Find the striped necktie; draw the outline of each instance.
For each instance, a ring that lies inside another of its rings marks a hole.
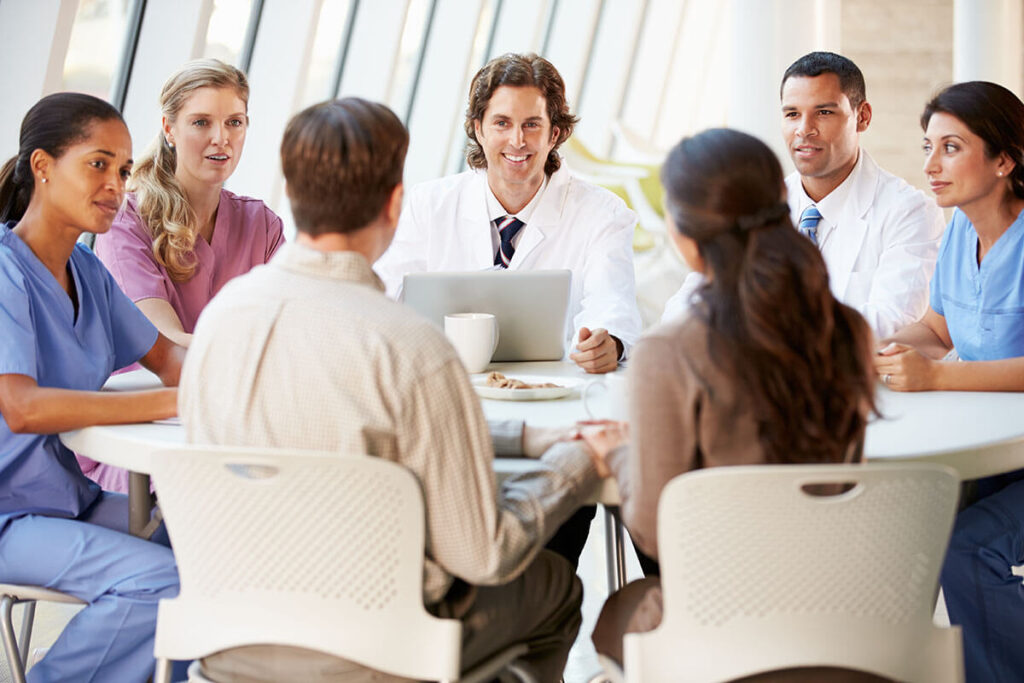
[[[798,230],[816,245],[818,245],[818,225],[822,216],[816,207],[812,204],[803,211],[800,217]]]
[[[500,245],[494,259],[494,265],[504,268],[508,267],[511,261],[515,251],[512,241],[515,236],[523,227],[524,223],[513,216],[505,216],[495,220],[500,239]]]

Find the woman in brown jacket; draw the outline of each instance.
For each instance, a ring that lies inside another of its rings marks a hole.
[[[652,330],[634,347],[629,366],[630,424],[608,423],[583,437],[608,465],[620,488],[623,518],[638,549],[656,560],[656,510],[662,487],[675,476],[702,467],[771,463],[821,463],[859,460],[868,412],[873,409],[874,376],[869,328],[857,312],[836,300],[830,291],[826,267],[816,246],[794,229],[784,195],[783,173],[773,152],[758,139],[734,130],[712,129],[681,141],[671,152],[662,170],[669,232],[690,267],[706,276],[688,319]],[[655,576],[630,584],[609,598],[593,635],[598,651],[621,660],[622,633],[654,629],[661,617],[660,583]]]

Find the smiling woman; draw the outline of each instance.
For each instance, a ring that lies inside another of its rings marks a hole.
[[[19,154],[0,170],[0,408],[0,582],[43,586],[70,593],[88,604],[32,672],[32,680],[143,680],[151,673],[157,602],[176,595],[178,584],[173,556],[169,548],[127,535],[127,497],[104,492],[85,477],[56,433],[101,424],[147,421],[176,415],[176,388],[114,394],[99,391],[114,368],[140,360],[170,385],[176,384],[183,356],[124,296],[91,251],[75,242],[83,232],[102,234],[108,230],[121,203],[131,165],[131,138],[118,112],[109,103],[80,93],[59,93],[42,99],[27,113],[20,132]],[[166,533],[156,535],[167,545]]]
[[[186,347],[202,309],[227,281],[269,260],[283,241],[281,220],[260,200],[235,195],[222,187],[239,164],[248,128],[247,103],[250,90],[245,76],[239,69],[214,59],[190,61],[168,79],[161,92],[162,119],[160,133],[138,163],[128,185],[129,194],[109,233],[97,238],[95,250],[123,290],[164,335]],[[80,457],[79,461],[86,473],[109,490],[127,491],[127,473]]]

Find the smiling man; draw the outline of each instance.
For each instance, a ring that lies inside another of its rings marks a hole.
[[[570,358],[589,373],[614,371],[640,333],[641,322],[636,304],[631,242],[636,217],[615,194],[576,178],[563,166],[557,148],[569,138],[577,120],[568,109],[563,80],[550,62],[533,54],[506,54],[487,63],[472,80],[465,124],[468,139],[467,160],[472,170],[412,187],[393,245],[375,266],[392,297],[399,295],[404,275],[413,272],[506,268],[511,270],[570,269],[572,273],[569,315],[572,327],[565,332]]]
[[[796,169],[785,181],[793,224],[819,247],[829,271],[831,288],[835,296],[864,315],[878,338],[886,337],[921,318],[927,308],[929,285],[944,224],[942,213],[935,202],[900,178],[881,169],[860,145],[859,135],[867,130],[872,118],[872,109],[866,98],[863,74],[851,60],[831,52],[812,52],[798,59],[785,72],[780,89],[783,137]],[[668,304],[663,319],[682,316],[702,281],[691,276]]]

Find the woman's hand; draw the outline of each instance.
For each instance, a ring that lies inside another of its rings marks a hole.
[[[577,423],[580,437],[586,444],[592,460],[599,475],[604,479],[612,475],[606,459],[607,454],[628,441],[629,437],[629,428],[628,423],[608,420],[586,421]]]
[[[875,369],[884,384],[889,388],[896,391],[928,391],[937,389],[936,377],[940,363],[927,357],[914,348],[905,344],[893,342],[879,350],[875,360]]]
[[[524,424],[522,441],[523,455],[530,458],[539,458],[556,443],[563,441],[570,441],[578,438],[578,430],[573,426],[551,427],[540,427]]]

